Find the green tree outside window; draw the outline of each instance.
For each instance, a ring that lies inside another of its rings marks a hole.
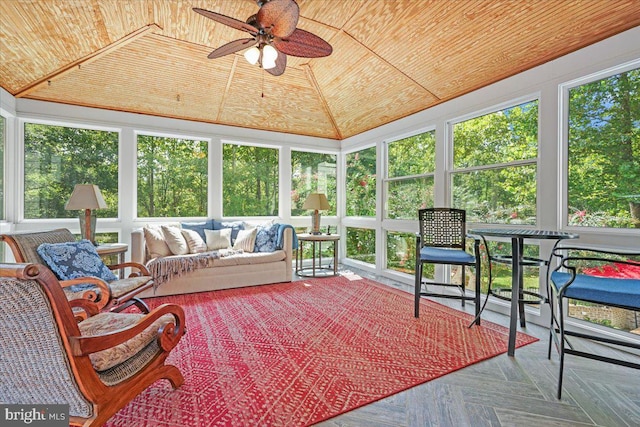
[[[337,211],[336,180],[337,155],[329,154],[295,151],[291,151],[291,216],[298,216],[308,215],[309,211],[302,209],[303,204],[310,193],[324,193],[327,197],[331,209],[327,211],[322,212],[323,215],[330,215],[335,216]]]
[[[417,209],[433,206],[434,200],[435,143],[435,131],[430,131],[396,141],[390,142],[387,146],[387,179],[385,179],[385,192],[386,196],[385,217],[391,219],[417,219]]]
[[[208,145],[206,141],[144,135],[138,135],[137,142],[138,157],[137,161],[138,169],[137,192],[138,192],[137,207],[139,217],[202,217],[207,216],[208,162]]]
[[[376,146],[356,152],[347,154],[346,159],[346,216],[375,217],[376,213]]]
[[[275,149],[247,145],[223,144],[223,214],[230,217],[239,216],[277,216],[279,211],[279,151]]]
[[[24,164],[24,216],[29,219],[70,218],[78,216],[78,211],[68,211],[64,208],[76,184],[88,183],[98,185],[109,208],[100,210],[100,218],[117,218],[118,206],[118,132],[105,131],[41,124],[27,123],[24,126],[25,157]]]
[[[453,151],[452,200],[453,206],[467,211],[467,221],[500,224],[507,223],[536,225],[536,219],[538,120],[538,101],[536,100],[461,122],[453,125]]]
[[[568,225],[576,226],[623,228],[640,227],[640,69],[635,69],[576,87],[569,90],[568,149]]]

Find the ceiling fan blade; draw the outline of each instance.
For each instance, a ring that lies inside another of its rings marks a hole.
[[[211,52],[208,56],[209,59],[213,59],[217,58],[248,48],[257,41],[253,38],[246,38],[233,41],[219,47]]]
[[[299,7],[294,0],[270,0],[261,7],[257,15],[257,21],[260,27],[270,34],[277,37],[287,37],[295,31],[298,22],[299,14]]]
[[[274,38],[273,43],[277,50],[291,56],[312,58],[328,56],[332,53],[332,46],[327,42],[321,38],[307,31],[299,29],[296,29],[289,37],[283,38]]]
[[[248,32],[256,36],[259,30],[253,26],[247,23],[225,15],[199,8],[193,8],[192,10],[202,15],[215,21],[239,30]]]
[[[287,58],[286,54],[282,53],[283,52],[278,52],[278,56],[275,62],[276,66],[275,67],[270,69],[266,69],[266,71],[275,76],[278,76],[283,74],[286,68]]]

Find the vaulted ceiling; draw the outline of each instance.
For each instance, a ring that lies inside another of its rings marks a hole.
[[[433,106],[541,64],[631,28],[640,25],[640,0],[297,0],[301,11],[298,26],[327,40],[334,48],[330,57],[312,59],[289,57],[286,72],[277,78],[247,63],[240,52],[210,61],[206,56],[215,48],[234,40],[248,35],[192,12],[194,6],[244,20],[259,10],[255,0],[1,0],[0,5],[0,86],[16,97],[32,99],[341,140]]]

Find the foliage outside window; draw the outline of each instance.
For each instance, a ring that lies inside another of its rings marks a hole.
[[[279,209],[279,151],[275,149],[247,145],[223,144],[223,216],[277,216]]]
[[[376,217],[376,146],[346,155],[346,216]]]
[[[415,260],[416,238],[415,233],[397,232],[388,231],[386,235],[386,268],[392,270],[412,275],[415,275]],[[423,270],[423,274],[433,278],[433,268],[426,265]]]
[[[376,242],[375,235],[375,230],[371,229],[347,227],[346,229],[347,257],[359,261],[375,265],[376,256],[375,251]]]
[[[538,132],[538,101],[536,100],[454,124],[453,129],[453,161],[452,188],[453,207],[467,210],[467,221],[474,222],[502,224],[536,224],[536,188]]]
[[[137,142],[138,159],[137,206],[139,217],[190,217],[207,215],[207,183],[208,145],[206,141],[144,135],[138,135]]]
[[[569,89],[568,143],[568,224],[574,226],[623,228],[640,227],[640,69],[636,69]]]
[[[291,171],[292,175],[291,192],[291,215],[296,216],[309,215],[309,210],[301,209],[307,197],[310,193],[322,193],[326,195],[331,209],[323,212],[321,214],[335,216],[337,211],[336,184],[336,172],[337,156],[333,154],[327,154],[297,151],[291,151]]]
[[[385,181],[386,192],[386,202],[385,217],[391,219],[417,219],[417,209],[433,206],[434,190],[435,148],[435,131],[430,131],[389,143],[387,150],[388,177]]]
[[[98,185],[109,208],[100,210],[99,214],[101,218],[116,218],[118,210],[118,144],[119,134],[115,132],[30,123],[26,123],[24,127],[25,158],[24,163],[24,216],[28,219],[71,218],[78,215],[78,211],[68,211],[64,208],[76,184],[88,183]]]

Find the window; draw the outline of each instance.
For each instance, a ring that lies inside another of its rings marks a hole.
[[[347,257],[359,261],[370,264],[375,265],[376,256],[375,251],[376,241],[374,229],[346,227],[346,235]]]
[[[198,217],[207,216],[208,162],[208,145],[206,141],[145,135],[138,135],[137,139],[138,165],[137,194],[137,213],[139,217]]]
[[[279,150],[272,148],[267,148],[247,145],[223,144],[223,216],[277,216],[279,211]]]
[[[346,216],[372,217],[376,217],[376,147],[375,146],[357,152],[346,154]]]
[[[78,215],[78,211],[67,211],[64,207],[72,192],[75,184],[86,183],[98,185],[109,208],[100,210],[100,218],[116,218],[118,210],[118,142],[119,136],[117,132],[41,124],[25,123],[24,128],[25,157],[24,164],[24,217],[28,219],[71,218]]]
[[[435,131],[431,131],[389,143],[387,147],[387,159],[388,171],[385,186],[386,201],[385,218],[394,219],[417,219],[417,209],[433,206],[434,192],[435,148]]]
[[[337,156],[333,154],[327,154],[297,151],[291,151],[291,170],[292,174],[291,193],[291,215],[295,216],[308,215],[309,211],[301,209],[307,197],[311,193],[324,193],[327,197],[331,209],[322,213],[328,215],[336,215],[337,209],[336,186],[336,170]]]
[[[640,68],[632,70],[568,89],[568,191],[567,204],[569,225],[583,227],[640,228]]]
[[[453,129],[453,152],[452,199],[453,207],[467,210],[467,221],[498,224],[536,224],[536,192],[538,117],[538,101],[536,100],[454,124]]]
[[[416,239],[415,233],[394,232],[388,231],[386,235],[386,268],[392,270],[412,275],[415,275],[415,261]],[[433,269],[431,265],[425,265],[425,270],[430,268],[429,273],[433,276]]]

